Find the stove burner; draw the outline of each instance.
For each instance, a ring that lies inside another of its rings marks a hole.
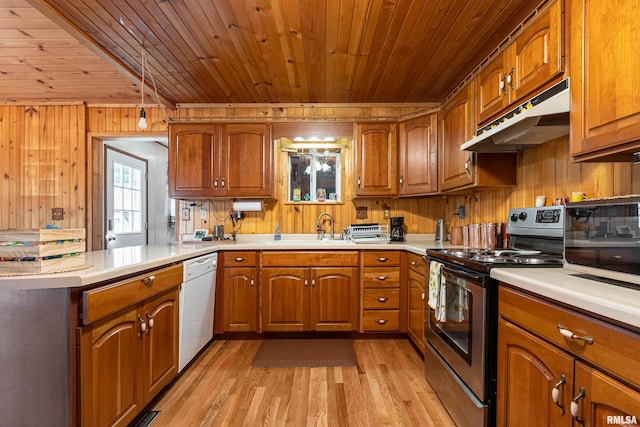
[[[513,257],[501,256],[497,256],[489,254],[481,254],[473,256],[469,259],[476,261],[488,263],[517,263],[519,262],[517,258]]]

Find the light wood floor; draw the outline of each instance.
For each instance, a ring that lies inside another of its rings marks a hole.
[[[353,340],[358,362],[358,367],[320,368],[251,368],[251,362],[260,344],[260,340],[215,340],[154,405],[152,409],[161,411],[152,426],[345,426],[455,426],[424,377],[422,360],[407,340],[385,340],[364,339]]]

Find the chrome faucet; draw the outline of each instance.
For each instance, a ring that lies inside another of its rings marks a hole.
[[[333,239],[334,237],[334,219],[329,213],[325,212],[320,214],[317,220],[317,223],[316,230],[318,234],[318,240],[322,239],[321,235],[322,236],[324,232],[321,228],[321,220],[323,216],[327,216],[329,218],[330,222],[331,229],[330,238]]]

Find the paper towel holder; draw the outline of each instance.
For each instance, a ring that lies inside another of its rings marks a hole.
[[[238,212],[263,212],[263,200],[240,200],[233,202],[233,211]]]

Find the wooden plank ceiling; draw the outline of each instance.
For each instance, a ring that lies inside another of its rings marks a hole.
[[[90,103],[139,103],[142,45],[152,74],[146,73],[145,102],[154,103],[151,74],[163,103],[367,103],[440,102],[534,10],[539,0],[206,0],[0,0],[0,101],[82,101]]]

